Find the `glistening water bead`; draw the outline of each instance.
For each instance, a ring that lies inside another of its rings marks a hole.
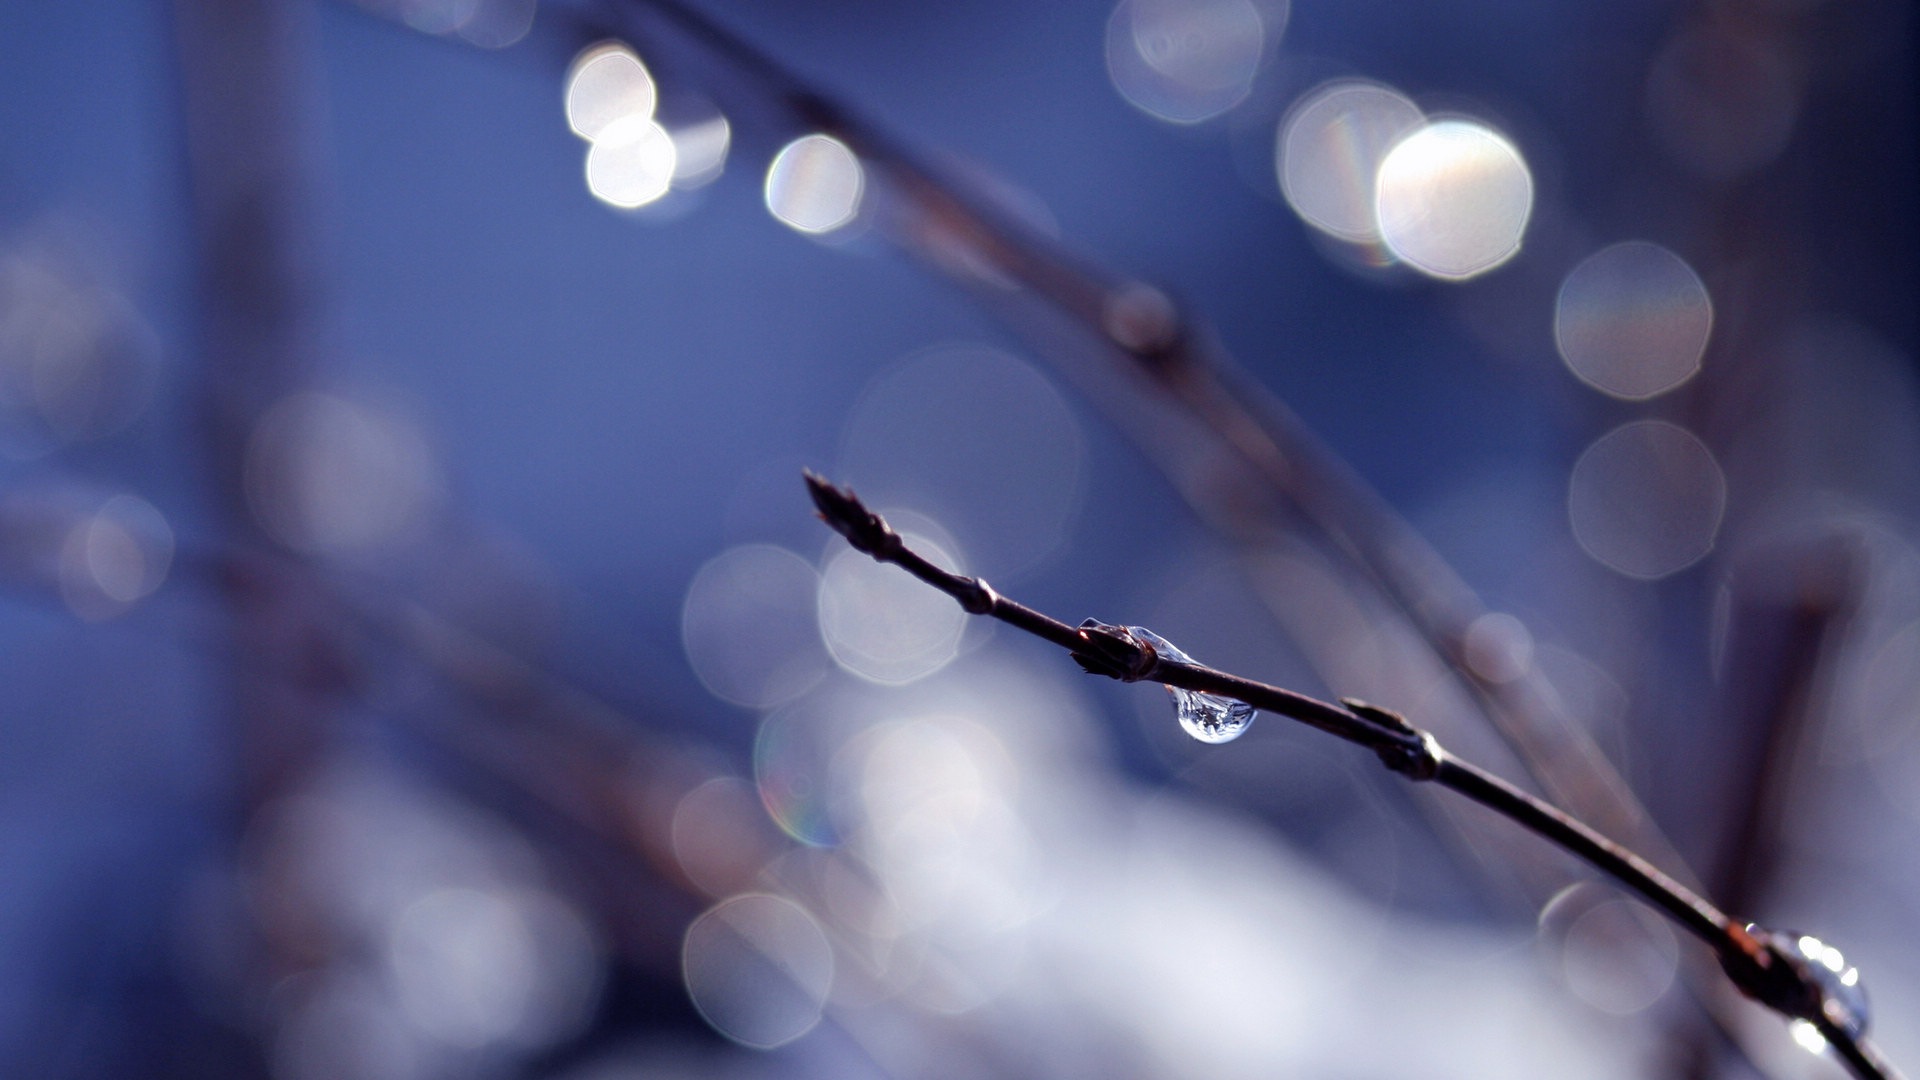
[[[1216,744],[1231,741],[1247,731],[1257,712],[1252,706],[1236,699],[1168,686],[1167,690],[1173,698],[1177,718],[1185,731],[1199,741]],[[1196,664],[1192,658],[1157,634],[1138,626],[1128,626],[1126,631],[1139,641],[1149,645],[1164,659],[1184,664]]]
[[[1857,1038],[1865,1033],[1870,1017],[1866,994],[1860,980],[1858,969],[1847,962],[1839,950],[1810,935],[1793,932],[1769,931],[1750,925],[1749,930],[1780,951],[1805,975],[1809,975],[1822,992],[1824,1013],[1834,1026]],[[1825,1048],[1825,1041],[1811,1023],[1796,1020],[1792,1029],[1795,1039],[1808,1049],[1817,1052]]]

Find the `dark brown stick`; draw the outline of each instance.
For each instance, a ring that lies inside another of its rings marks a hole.
[[[970,613],[992,616],[1068,650],[1086,672],[1126,681],[1146,681],[1229,697],[1312,726],[1374,751],[1388,767],[1412,780],[1436,782],[1484,806],[1590,864],[1651,903],[1713,950],[1725,973],[1742,992],[1790,1018],[1812,1022],[1861,1080],[1889,1080],[1898,1076],[1863,1037],[1836,1023],[1829,1014],[1838,1007],[1807,965],[1795,961],[1762,934],[1752,931],[1640,856],[1558,808],[1445,751],[1433,737],[1392,712],[1350,700],[1336,705],[1198,664],[1171,662],[1122,627],[1089,620],[1077,628],[1003,597],[983,581],[942,570],[912,550],[881,516],[868,509],[854,494],[810,472],[804,477],[821,518],[857,549],[882,562],[893,563],[956,600]]]

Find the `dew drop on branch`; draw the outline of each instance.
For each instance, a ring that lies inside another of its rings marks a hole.
[[[1820,988],[1826,1019],[1839,1029],[1857,1038],[1865,1033],[1870,1019],[1867,997],[1857,968],[1847,962],[1839,950],[1811,935],[1796,932],[1768,931],[1749,925],[1749,931],[1782,953]],[[1811,1022],[1796,1019],[1790,1030],[1796,1042],[1816,1054],[1826,1048],[1826,1040]]]
[[[1176,716],[1185,731],[1198,741],[1215,744],[1228,742],[1242,735],[1250,726],[1257,712],[1250,704],[1232,698],[1167,686],[1173,699]],[[1138,640],[1150,646],[1165,659],[1184,664],[1196,664],[1192,658],[1157,634],[1138,626],[1128,626],[1126,631]]]

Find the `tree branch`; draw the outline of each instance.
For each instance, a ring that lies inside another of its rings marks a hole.
[[[893,564],[953,598],[969,613],[991,616],[1068,650],[1084,671],[1128,682],[1145,681],[1231,698],[1303,723],[1374,751],[1388,768],[1414,781],[1433,781],[1478,803],[1592,865],[1655,906],[1711,948],[1733,984],[1750,997],[1788,1017],[1813,1024],[1861,1080],[1891,1080],[1898,1076],[1865,1038],[1814,963],[1794,954],[1783,936],[1737,922],[1705,899],[1638,855],[1560,809],[1445,751],[1434,737],[1393,712],[1346,698],[1338,705],[1198,664],[1170,660],[1124,627],[1089,619],[1076,628],[997,594],[985,581],[945,571],[909,548],[902,537],[852,493],[809,471],[804,478],[821,518],[854,547],[881,562]]]

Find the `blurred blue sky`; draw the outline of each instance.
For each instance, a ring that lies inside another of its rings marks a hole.
[[[1896,4],[1796,15],[1791,4],[1295,2],[1280,48],[1245,104],[1221,120],[1186,128],[1149,118],[1115,93],[1102,58],[1106,0],[944,4],[727,0],[701,8],[936,160],[986,172],[1041,204],[1069,244],[1190,304],[1252,375],[1291,406],[1500,607],[1535,621],[1535,635],[1590,654],[1639,657],[1632,737],[1661,740],[1630,764],[1657,809],[1691,806],[1687,777],[1715,737],[1685,706],[1707,691],[1712,594],[1726,567],[1709,562],[1657,585],[1629,584],[1577,556],[1564,511],[1568,470],[1592,439],[1630,418],[1672,419],[1731,456],[1740,387],[1625,404],[1586,389],[1555,356],[1552,303],[1566,272],[1595,249],[1625,239],[1654,240],[1692,260],[1720,304],[1709,369],[1736,371],[1772,316],[1842,318],[1884,342],[1890,383],[1907,393],[1915,350],[1912,14]],[[646,703],[656,733],[741,760],[759,717],[708,695],[681,651],[682,602],[695,571],[728,546],[760,540],[815,558],[830,547],[805,505],[798,468],[841,469],[848,426],[874,379],[933,345],[988,345],[1050,372],[1030,343],[877,235],[822,243],[785,228],[763,206],[764,165],[797,128],[744,114],[722,178],[663,207],[620,213],[591,197],[562,107],[563,77],[593,6],[552,0],[526,41],[495,53],[422,34],[346,2],[289,5],[297,16],[299,110],[286,117],[308,156],[300,258],[312,272],[319,384],[381,403],[423,431],[449,507],[433,543],[482,546],[542,595],[545,658],[608,698]],[[0,977],[0,1040],[55,1075],[109,1075],[132,1059],[32,1034],[56,1015],[137,1013],[168,978],[170,897],[222,848],[232,762],[218,594],[184,554],[222,543],[197,412],[206,374],[178,65],[170,5],[114,0],[79,6],[31,1],[0,6],[0,258],[43,254],[123,297],[153,335],[154,403],[115,434],[0,461],[0,496],[65,489],[136,493],[165,515],[184,555],[153,601],[110,623],[81,622],[27,574],[0,612]],[[1428,110],[1485,118],[1521,146],[1535,182],[1533,218],[1519,256],[1487,277],[1460,284],[1361,267],[1291,213],[1273,178],[1274,125],[1302,92],[1341,74],[1389,82]],[[1062,545],[1032,567],[976,569],[1055,615],[1149,622],[1199,656],[1324,692],[1311,673],[1214,573],[1228,558],[1133,447],[1061,382],[1085,455]],[[1798,126],[1785,150],[1750,178],[1710,183],[1663,154],[1647,123],[1647,71],[1678,28],[1739,11],[1761,24],[1801,19]],[[1137,725],[1123,691],[1100,687],[1108,753],[1149,783],[1178,771]],[[355,571],[461,593],[460,562],[429,545]],[[650,57],[670,106],[703,95],[731,111],[741,83],[700,84],[701,63]],[[1766,501],[1763,473],[1733,476],[1730,516]],[[1853,493],[1910,514],[1911,475]],[[1218,620],[1168,596],[1222,596]],[[1680,821],[1682,839],[1705,844],[1709,826]],[[1629,615],[1585,618],[1597,597]]]

